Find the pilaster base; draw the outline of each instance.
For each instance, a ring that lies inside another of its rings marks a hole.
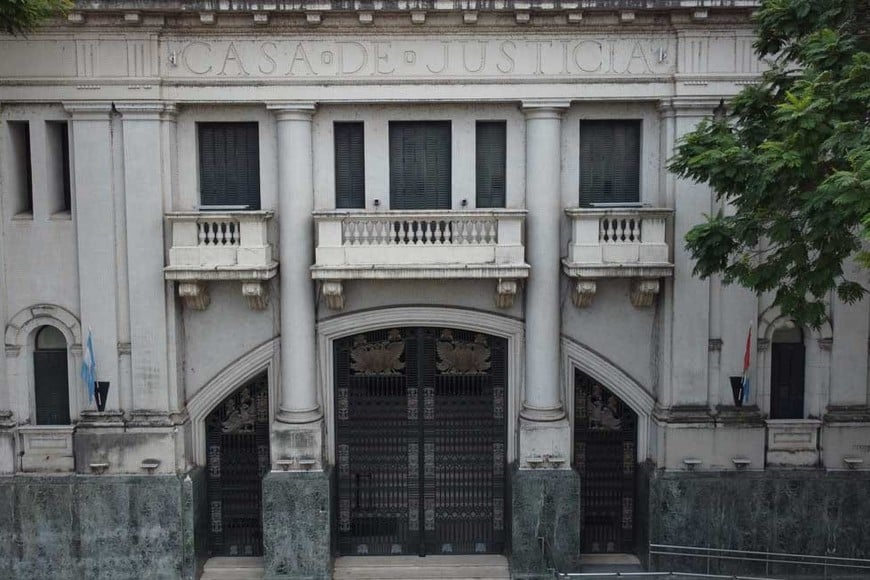
[[[324,469],[323,453],[324,437],[322,419],[307,423],[282,423],[276,421],[273,425],[271,447],[273,470],[278,471],[291,471],[295,472],[320,471]]]
[[[521,417],[519,423],[519,469],[557,469],[570,470],[570,460],[571,430],[567,417],[554,421],[534,421]]]
[[[273,471],[265,476],[263,483],[263,537],[266,580],[329,580],[331,576],[331,477],[328,471],[306,473]]]
[[[580,564],[580,545],[581,513],[580,476],[571,469],[556,470],[550,469],[527,470],[521,469],[513,471],[512,486],[512,551],[511,566],[512,578],[553,578],[551,569],[554,565],[561,571],[577,572]]]
[[[15,448],[15,431],[11,429],[0,428],[0,474],[14,474],[16,461]]]

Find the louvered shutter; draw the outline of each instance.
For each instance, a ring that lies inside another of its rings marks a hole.
[[[67,362],[67,350],[53,349],[51,350],[37,350],[33,352],[35,392],[36,423],[40,425],[70,425]]]
[[[639,201],[640,157],[640,139],[641,125],[640,121],[580,121],[580,206],[587,206],[594,203],[630,203]]]
[[[259,156],[258,123],[198,123],[200,164],[200,193],[202,206],[243,206],[250,210],[260,209]]]
[[[365,208],[364,137],[364,126],[362,122],[341,122],[334,124],[335,174],[335,200],[337,208]]]
[[[451,129],[450,122],[390,122],[390,209],[451,209]]]
[[[505,208],[506,143],[506,124],[502,121],[476,123],[476,208]]]

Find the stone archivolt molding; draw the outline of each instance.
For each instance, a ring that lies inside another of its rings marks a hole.
[[[562,337],[562,359],[563,379],[566,404],[573,430],[574,388],[574,372],[578,369],[597,381],[618,397],[636,413],[638,418],[637,433],[637,456],[639,461],[643,461],[649,457],[650,443],[650,421],[655,405],[655,399],[643,386],[618,367],[600,355],[566,337]],[[573,455],[573,435],[572,437],[572,457]]]
[[[204,385],[191,397],[187,405],[187,412],[190,419],[192,432],[193,461],[196,465],[206,466],[206,443],[205,420],[210,413],[215,408],[237,389],[263,371],[267,372],[269,399],[269,411],[270,423],[274,417],[274,410],[277,406],[277,402],[280,361],[280,338],[276,337],[258,346],[227,366]]]
[[[524,321],[484,312],[453,308],[417,306],[381,309],[344,315],[321,321],[317,328],[318,364],[321,402],[325,417],[324,425],[327,431],[327,461],[334,462],[334,432],[332,427],[334,414],[333,391],[333,341],[346,336],[384,328],[421,326],[455,328],[506,338],[508,342],[508,439],[508,462],[512,461],[516,456],[515,430],[522,397],[522,378],[524,374]]]
[[[62,307],[49,304],[37,304],[21,310],[13,316],[5,330],[5,345],[15,347],[22,347],[27,345],[30,334],[37,328],[44,325],[54,326],[63,334],[70,350],[81,350],[82,338],[81,325],[76,316]]]

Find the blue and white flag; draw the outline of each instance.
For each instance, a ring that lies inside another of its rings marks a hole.
[[[89,400],[93,402],[95,393],[96,367],[93,343],[92,338],[92,330],[89,328],[80,372],[89,392]]]

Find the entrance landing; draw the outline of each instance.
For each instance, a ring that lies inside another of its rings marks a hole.
[[[334,580],[430,580],[446,579],[459,580],[510,580],[509,562],[506,557],[499,555],[458,555],[456,556],[429,556],[425,557],[405,556],[340,557],[335,560],[334,572],[333,576]]]

